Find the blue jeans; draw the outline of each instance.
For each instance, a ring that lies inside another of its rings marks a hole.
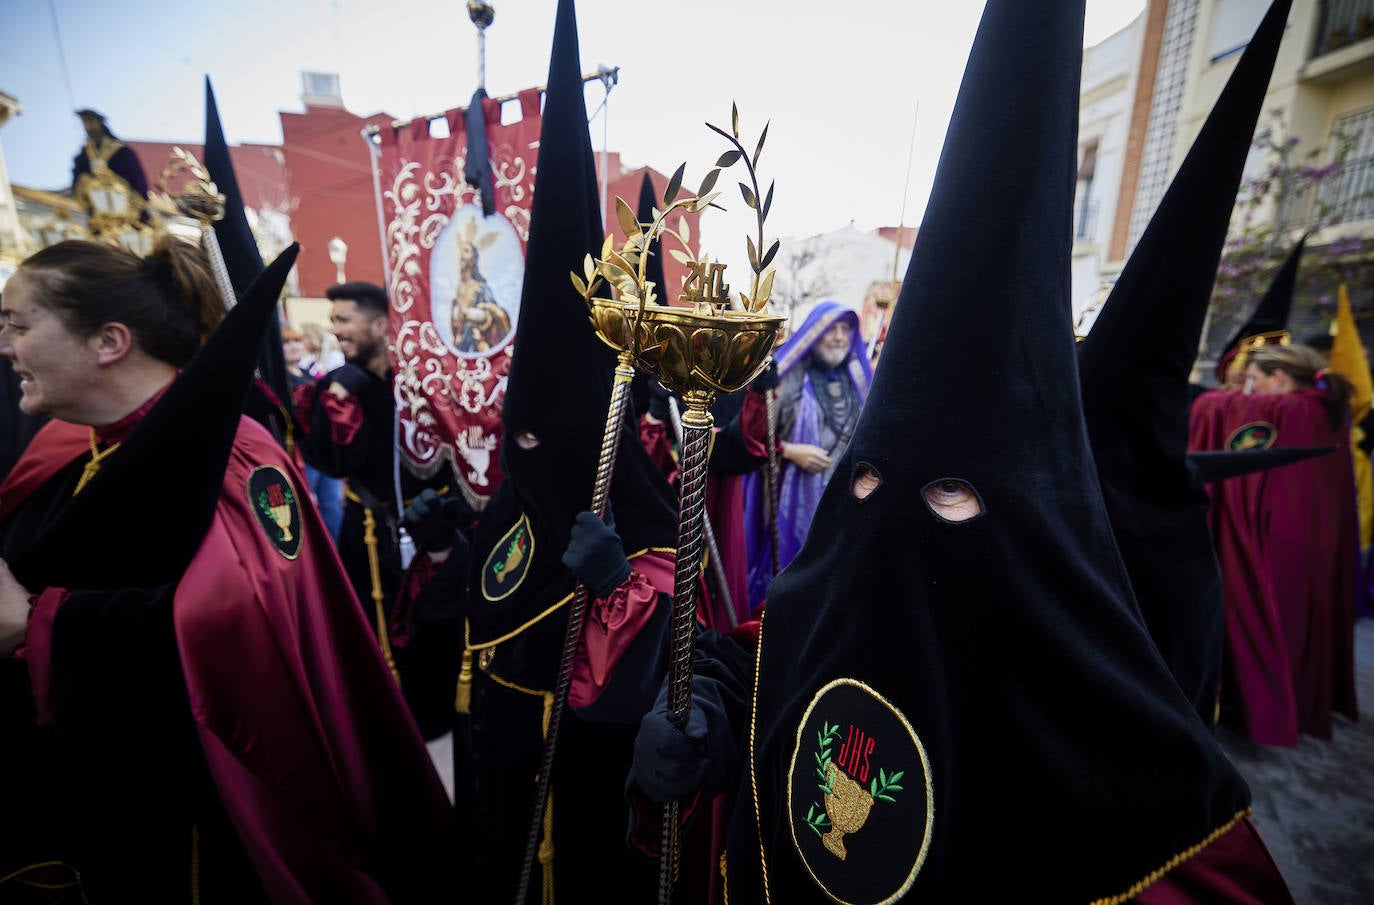
[[[339,538],[343,516],[343,483],[342,479],[329,476],[306,464],[305,469],[310,491],[316,502],[319,511],[333,541],[337,545]]]

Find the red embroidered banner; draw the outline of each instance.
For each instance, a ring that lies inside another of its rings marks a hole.
[[[463,181],[467,146],[462,109],[446,114],[451,137],[434,139],[424,119],[396,130],[382,129],[379,171],[389,282],[396,399],[400,420],[399,443],[404,462],[416,473],[429,476],[450,461],[462,492],[474,506],[482,506],[499,484],[500,421],[515,325],[518,318],[540,130],[540,91],[531,88],[518,96],[522,119],[503,126],[499,102],[483,101],[495,194],[495,214],[484,218],[478,190]]]

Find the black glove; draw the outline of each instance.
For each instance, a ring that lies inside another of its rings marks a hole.
[[[660,695],[659,703],[642,718],[635,743],[630,779],[637,784],[652,801],[660,803],[689,796],[701,789],[711,764],[707,751],[707,720],[703,709],[693,701],[686,726],[680,731],[670,720],[665,697]]]
[[[440,553],[449,549],[459,542],[467,543],[459,531],[462,508],[462,501],[455,497],[441,498],[434,489],[424,489],[406,508],[404,514],[405,528],[420,549],[429,552]]]
[[[647,412],[651,417],[661,423],[666,423],[670,421],[669,401],[672,392],[656,380],[650,380],[650,394]]]
[[[369,373],[359,365],[349,362],[329,373],[325,379],[327,386],[336,382],[352,395],[356,395],[369,385],[370,381]]]
[[[780,384],[776,359],[770,359],[768,363],[749,385],[749,389],[760,394],[777,388]]]
[[[572,574],[598,598],[607,596],[629,577],[631,568],[625,555],[621,539],[615,530],[613,517],[608,510],[608,522],[604,522],[589,511],[583,511],[576,516],[568,546],[562,556],[562,561]]]

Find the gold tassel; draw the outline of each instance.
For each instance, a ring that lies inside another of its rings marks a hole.
[[[554,905],[554,876],[553,863],[554,857],[553,818],[554,796],[550,787],[543,819],[543,836],[538,851],[538,860],[542,866],[543,888],[542,905]],[[549,730],[555,695],[547,692],[543,697],[542,736],[547,739]]]
[[[543,821],[543,835],[538,851],[538,860],[541,865],[542,887],[541,905],[554,905],[554,876],[553,867],[554,853],[553,830],[553,794],[550,790]]]
[[[465,645],[462,657],[460,671],[458,678],[454,705],[456,713],[467,714],[471,712],[472,654],[471,650]]]
[[[401,678],[395,662],[388,632],[384,599],[381,583],[376,521],[371,510],[364,506],[364,542],[367,549],[371,576],[371,593],[374,603],[379,642],[386,664],[399,688],[401,684]]]

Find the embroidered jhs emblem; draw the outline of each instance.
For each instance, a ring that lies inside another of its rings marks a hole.
[[[900,899],[911,887],[928,851],[934,817],[932,770],[921,741],[903,714],[872,688],[856,679],[838,678],[819,689],[799,723],[787,783],[793,842],[811,877],[833,901],[855,905],[888,905]]]
[[[248,496],[263,530],[278,552],[290,560],[298,556],[300,545],[301,511],[290,480],[282,470],[273,466],[262,466],[255,469],[250,476],[248,484]]]
[[[815,757],[817,764],[818,787],[823,796],[823,804],[813,804],[808,810],[806,822],[820,837],[826,849],[843,861],[848,855],[843,840],[845,836],[859,831],[865,824],[876,801],[896,802],[892,793],[903,791],[900,782],[905,772],[897,771],[890,775],[880,768],[877,775],[870,783],[871,759],[877,741],[852,724],[848,728],[847,738],[840,749],[837,760],[832,760],[831,749],[839,733],[839,726],[826,722],[817,736],[819,745]]]

